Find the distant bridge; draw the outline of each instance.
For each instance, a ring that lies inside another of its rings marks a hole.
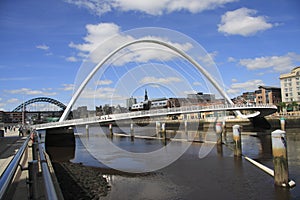
[[[36,125],[31,127],[39,130],[64,127],[97,123],[106,122],[111,122],[121,120],[131,119],[135,119],[149,117],[163,116],[184,114],[195,113],[209,112],[226,111],[236,111],[247,110],[251,111],[252,110],[257,112],[249,115],[242,115],[246,118],[251,118],[260,116],[261,117],[269,115],[276,112],[277,108],[275,105],[269,104],[250,105],[244,104],[240,104],[238,105],[223,105],[201,106],[195,106],[177,107],[162,109],[143,111],[131,112],[127,113],[113,114],[109,115],[109,118],[106,117],[105,119],[98,116],[87,118],[69,120]]]
[[[63,110],[67,109],[66,108],[66,106],[62,103],[54,99],[47,97],[37,97],[39,98],[34,98],[27,101],[21,104],[12,111],[13,112],[21,112],[25,106],[26,107],[28,105],[39,102],[44,102],[49,103],[55,105],[59,107]]]

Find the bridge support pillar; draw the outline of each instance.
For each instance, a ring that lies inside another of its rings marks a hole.
[[[223,133],[222,129],[222,125],[219,121],[218,123],[217,121],[216,125],[215,129],[216,127],[217,140],[217,144],[220,145],[222,144],[222,131]]]
[[[130,125],[130,129],[131,141],[134,141],[134,125],[132,122]]]
[[[234,152],[234,156],[239,157],[243,156],[242,155],[242,151],[241,138],[241,132],[240,127],[239,125],[235,125],[231,128],[233,128],[233,138],[235,145]]]
[[[29,191],[30,199],[37,200],[39,198],[38,181],[38,162],[37,160],[33,160],[29,162],[28,161],[29,183]]]
[[[287,153],[287,145],[286,140],[285,131],[280,130],[276,130],[271,133],[272,139],[272,150],[273,154],[274,174],[274,181],[275,185],[285,187],[290,187],[293,185],[290,185],[289,180],[288,166]]]

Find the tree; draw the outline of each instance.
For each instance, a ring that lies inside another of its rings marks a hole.
[[[279,104],[280,110],[281,112],[285,112],[286,110],[287,105],[286,104],[285,102],[280,102]]]
[[[299,108],[298,103],[294,101],[291,103],[291,105],[293,109],[293,111],[297,111]]]

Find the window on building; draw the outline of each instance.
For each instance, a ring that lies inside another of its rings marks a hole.
[[[287,92],[288,92],[288,88],[285,88],[284,91]]]
[[[285,93],[285,97],[288,97],[288,93]]]
[[[292,91],[292,88],[289,88],[289,91]]]
[[[296,77],[296,80],[299,80],[299,77]]]
[[[287,87],[287,83],[286,84],[285,82],[284,87]]]
[[[288,81],[291,81],[291,78],[288,78]]]

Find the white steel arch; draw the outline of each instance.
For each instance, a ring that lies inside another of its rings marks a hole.
[[[168,43],[162,41],[151,39],[139,39],[141,40],[136,40],[126,43],[118,48],[116,49],[108,55],[100,62],[96,66],[83,81],[71,99],[59,121],[60,122],[66,120],[72,108],[72,107],[76,101],[87,84],[101,67],[104,64],[113,56],[121,50],[131,45],[139,43],[151,43],[161,45],[166,47],[174,51],[187,60],[199,70],[213,85],[227,101],[228,103],[232,105],[234,104],[226,93],[220,86],[214,78],[198,63],[191,57],[183,51],[182,50],[175,47]],[[241,116],[241,112],[237,111],[237,114]]]

